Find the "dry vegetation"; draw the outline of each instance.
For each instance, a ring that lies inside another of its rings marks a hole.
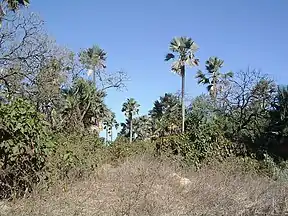
[[[283,215],[288,214],[288,186],[287,182],[276,182],[262,176],[257,175],[252,172],[241,172],[239,164],[232,162],[202,168],[199,172],[189,170],[176,165],[175,161],[165,159],[159,160],[146,155],[133,157],[115,167],[108,164],[104,165],[88,178],[69,184],[59,184],[48,191],[35,193],[28,198],[9,202],[1,202],[1,215],[54,215],[133,215]],[[180,183],[180,179],[174,173],[187,178],[191,181],[186,181],[186,185]]]

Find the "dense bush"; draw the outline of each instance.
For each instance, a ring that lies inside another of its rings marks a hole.
[[[52,147],[51,142],[48,138],[47,124],[40,113],[37,112],[33,105],[21,98],[10,101],[10,103],[0,103],[0,168],[1,172],[0,175],[0,190],[1,192],[0,197],[5,197],[11,195],[11,193],[21,194],[25,190],[30,189],[35,182],[39,181],[39,173],[44,166],[46,158]]]
[[[123,137],[117,140],[111,145],[108,147],[109,153],[109,157],[110,163],[112,163],[116,164],[126,158],[136,155],[140,155],[145,153],[148,154],[153,155],[155,149],[154,144],[149,141],[139,141],[135,142],[132,144],[130,143],[128,138]]]
[[[53,152],[48,159],[45,168],[46,174],[50,182],[61,181],[66,179],[70,179],[74,180],[88,174],[93,171],[96,167],[105,162],[109,156],[108,151],[103,142],[96,136],[92,134],[75,133],[69,134],[58,134],[54,135],[53,140],[55,144],[55,148]]]
[[[195,131],[190,131],[184,135],[174,135],[157,139],[155,143],[157,153],[160,154],[163,152],[167,152],[173,155],[177,155],[181,157],[183,161],[189,165],[197,166],[198,168],[203,161],[212,160],[217,160],[222,161],[226,158],[232,156],[233,152],[233,148],[232,144],[229,140],[225,138],[222,132],[219,129],[218,131],[216,126],[208,125],[201,125]]]

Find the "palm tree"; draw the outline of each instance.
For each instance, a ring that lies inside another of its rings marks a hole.
[[[170,43],[170,50],[176,54],[170,53],[169,52],[166,56],[165,61],[168,61],[172,59],[176,59],[172,65],[171,70],[176,73],[180,75],[182,79],[182,86],[181,90],[182,100],[181,99],[182,107],[182,133],[184,133],[185,127],[185,106],[184,102],[185,84],[185,66],[187,65],[192,67],[194,66],[198,66],[199,62],[199,59],[196,59],[194,55],[197,50],[198,50],[198,46],[196,44],[191,38],[185,37],[181,37],[177,38],[174,38]]]
[[[207,89],[213,99],[216,100],[218,91],[220,90],[219,87],[221,87],[217,84],[220,84],[227,80],[228,78],[232,78],[233,76],[233,72],[223,73],[220,72],[220,69],[223,67],[224,61],[220,59],[217,57],[210,57],[206,62],[205,68],[206,67],[207,72],[209,73],[205,74],[200,70],[197,71],[196,77],[198,80],[198,84],[202,84],[207,85]]]
[[[105,119],[103,123],[104,124],[104,128],[106,131],[106,144],[108,140],[109,135],[110,136],[110,140],[112,143],[113,137],[113,127],[115,127],[117,129],[119,125],[117,121],[116,120],[116,116],[114,112],[112,112],[109,110],[108,114]]]
[[[288,154],[288,144],[287,146],[288,140],[288,85],[283,86],[278,86],[278,90],[274,96],[274,100],[271,105],[271,109],[269,111],[269,122],[264,131],[265,132],[261,134],[263,138],[261,149],[264,149],[264,151],[267,151],[273,155],[287,160]]]
[[[151,117],[147,115],[145,115],[132,119],[135,120],[133,124],[134,131],[133,131],[136,135],[136,139],[139,140],[145,140],[150,138],[152,134],[152,119]]]
[[[277,95],[276,93],[275,101],[272,105],[273,110],[270,110],[270,124],[273,126],[270,126],[269,131],[273,131],[279,134],[288,136],[288,85],[284,86],[278,86]]]
[[[106,132],[105,142],[107,145],[108,139],[108,134],[110,127],[110,120],[112,113],[110,110],[105,114],[107,114],[104,118],[103,122],[104,128]]]
[[[135,100],[134,98],[130,98],[125,102],[123,103],[122,108],[122,112],[124,112],[126,117],[127,117],[130,123],[129,134],[130,132],[130,143],[132,143],[133,124],[133,116],[137,114],[138,114],[140,105]]]
[[[181,104],[181,100],[179,96],[175,94],[167,93],[165,93],[165,95],[160,97],[160,99],[155,101],[152,109],[148,112],[152,122],[152,131],[155,132],[160,125],[164,128],[164,122],[166,128],[177,125],[178,127],[177,126],[178,131],[181,131],[181,121],[182,123],[181,116],[181,108],[182,110]]]
[[[109,109],[105,106],[104,100],[106,93],[102,91],[98,91],[95,87],[91,82],[92,81],[87,81],[82,78],[79,78],[74,80],[71,87],[67,89],[62,89],[62,95],[65,102],[64,103],[61,112],[65,120],[67,126],[71,125],[74,126],[81,126],[83,129],[91,126],[91,124],[95,124],[96,119],[98,124],[100,122],[108,115]],[[97,126],[99,129],[99,124]]]
[[[101,70],[106,68],[106,64],[105,64],[107,57],[107,53],[97,45],[95,45],[91,48],[89,48],[81,52],[80,53],[79,55],[80,61],[88,71],[88,75],[91,75],[89,74],[93,73],[93,82],[95,86],[96,84],[96,73],[100,73]]]

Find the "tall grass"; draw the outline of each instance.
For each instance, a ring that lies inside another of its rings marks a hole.
[[[198,171],[193,171],[182,166],[174,160],[165,158],[156,158],[148,154],[139,154],[135,156],[131,156],[121,160],[118,164],[104,164],[93,171],[89,176],[65,185],[60,183],[56,184],[47,191],[36,191],[28,198],[0,204],[1,215],[25,215],[30,216],[51,215],[55,216],[76,215],[107,215],[111,216],[138,215],[206,215],[283,215],[288,214],[288,182],[275,181],[270,178],[256,174],[252,169],[243,171],[243,163],[235,159],[222,163],[204,166]],[[181,185],[178,178],[173,177],[173,173],[191,180],[185,185]]]

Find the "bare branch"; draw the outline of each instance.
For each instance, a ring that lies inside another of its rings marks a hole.
[[[125,72],[121,71],[117,71],[116,73],[102,75],[101,79],[102,83],[101,81],[102,86],[102,90],[105,91],[111,88],[116,88],[117,90],[121,90],[125,88],[126,87],[125,82],[129,81],[129,78]],[[101,76],[100,73],[99,76]]]

